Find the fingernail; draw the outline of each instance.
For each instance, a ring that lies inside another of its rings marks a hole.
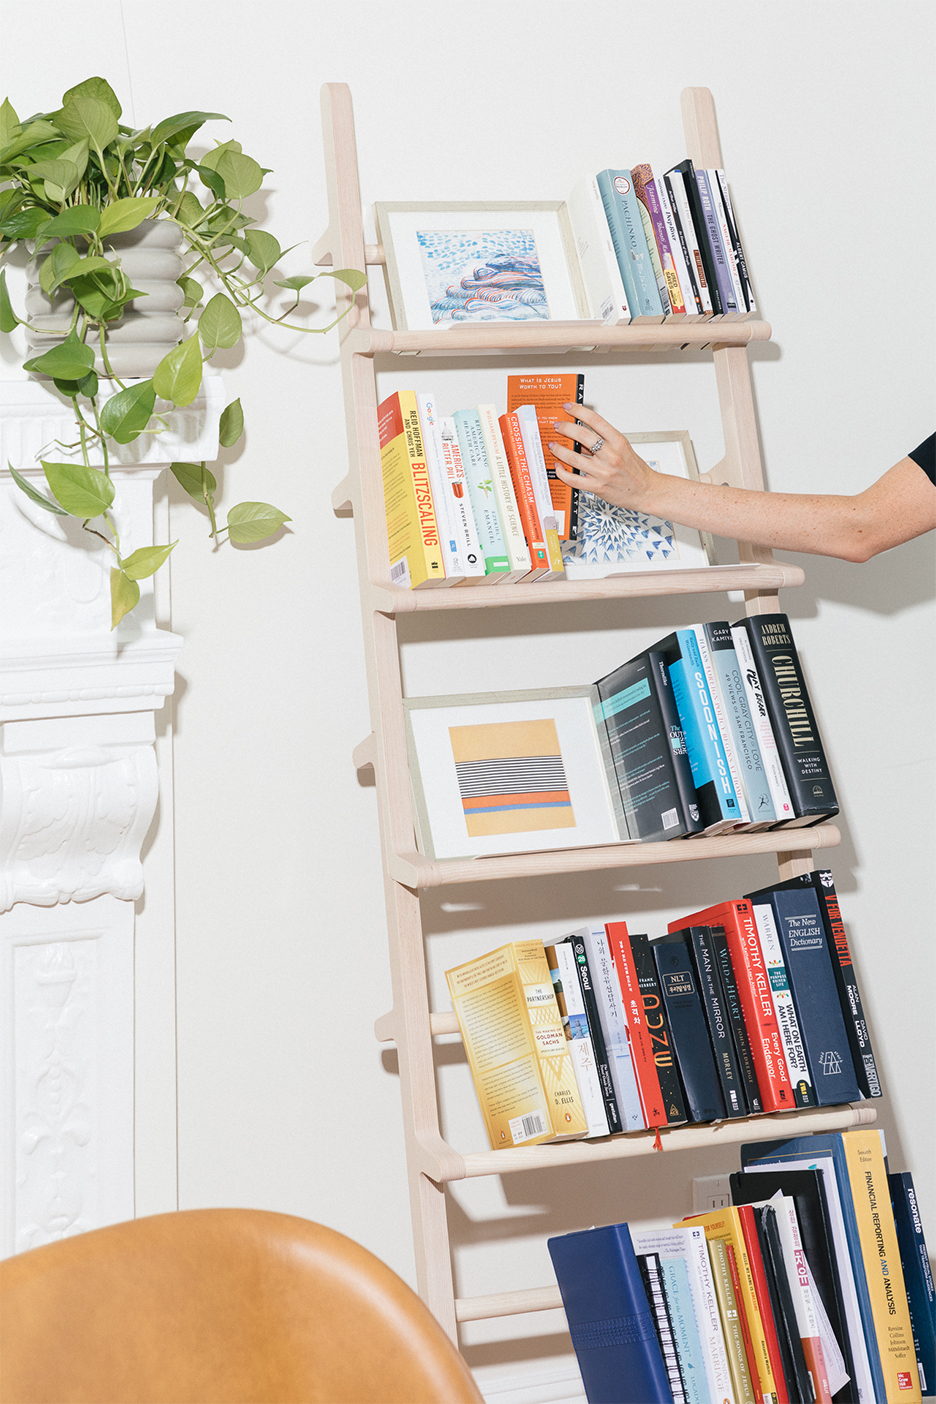
[[[557,446],[554,442],[549,442],[548,447],[551,451],[555,449]]]

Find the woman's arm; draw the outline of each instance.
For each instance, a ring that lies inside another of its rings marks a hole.
[[[852,496],[760,492],[687,480],[655,472],[636,454],[624,436],[593,410],[567,403],[566,410],[583,424],[559,421],[555,431],[582,444],[586,450],[599,438],[604,440],[597,456],[576,453],[552,443],[551,452],[564,463],[584,470],[585,479],[557,465],[558,476],[571,486],[586,489],[614,504],[719,535],[769,547],[830,556],[860,563],[879,553],[936,528],[936,487],[912,458],[904,458],[864,491]]]

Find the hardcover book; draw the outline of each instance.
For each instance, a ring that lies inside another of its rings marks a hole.
[[[586,950],[596,996],[597,1011],[603,1034],[623,1130],[628,1131],[642,1130],[646,1128],[632,1056],[626,1016],[617,976],[604,927],[583,927],[579,933]]]
[[[534,405],[559,539],[575,541],[577,535],[578,493],[556,476],[555,467],[557,462],[548,447],[549,442],[555,442],[575,452],[582,451],[579,445],[556,434],[554,422],[568,418],[563,403],[584,404],[584,375],[580,373],[558,373],[538,375],[513,375],[507,377],[507,413],[526,405]]]
[[[719,621],[696,627],[703,630],[729,732],[735,763],[747,803],[750,822],[753,826],[766,827],[782,816],[775,813],[770,787],[762,759],[756,731],[749,707],[733,638],[727,621]]]
[[[689,1404],[689,1397],[687,1393],[674,1331],[673,1319],[665,1286],[662,1265],[656,1253],[637,1253],[637,1259],[654,1320],[671,1391],[673,1404]]]
[[[609,1132],[617,1133],[626,1129],[624,1111],[619,1105],[612,1065],[615,1051],[608,1046],[599,1012],[598,994],[596,988],[596,972],[592,971],[587,950],[581,933],[573,933],[562,941],[572,952],[583,1003],[594,1050],[597,1069]]]
[[[679,630],[654,645],[654,649],[664,655],[670,674],[674,697],[682,724],[702,822],[706,833],[714,833],[737,827],[742,821],[742,812],[738,802],[694,630],[688,628]]]
[[[725,1015],[731,1030],[737,1059],[738,1071],[749,1113],[753,1115],[762,1113],[764,1108],[757,1080],[750,1038],[744,1019],[738,988],[738,984],[731,958],[727,935],[722,925],[708,926],[710,944],[719,975],[724,998]]]
[[[723,1119],[726,1111],[702,1005],[696,973],[688,949],[689,931],[675,931],[651,942],[681,1080],[684,1088],[691,1121],[702,1122]]]
[[[689,927],[686,942],[695,967],[702,1005],[726,1110],[726,1116],[731,1119],[747,1116],[748,1109],[724,993],[715,955],[712,929],[707,927]]]
[[[664,183],[670,202],[693,288],[703,316],[712,316],[715,311],[708,273],[704,262],[690,205],[686,186],[681,169],[677,167],[664,174]]]
[[[700,321],[704,316],[702,302],[696,286],[695,279],[691,276],[685,246],[666,179],[662,177],[654,182],[655,189],[669,244],[675,270],[679,281],[681,296],[686,308],[687,320]]]
[[[654,192],[655,221],[649,190],[653,185],[653,175],[651,165],[644,163],[631,169],[634,192],[638,201],[640,215],[662,306],[665,314],[683,313],[685,309],[679,289],[678,280],[672,268],[672,261]],[[665,242],[661,248],[660,242],[661,234]],[[664,265],[664,257],[669,261]]]
[[[393,584],[413,589],[445,584],[444,566],[415,393],[403,391],[394,393],[378,406],[378,425],[390,561],[390,579]]]
[[[585,177],[577,182],[567,201],[567,205],[590,315],[608,325],[627,325],[631,319],[631,311],[610,233],[602,199],[595,177]]]
[[[725,214],[732,243],[734,248],[737,268],[742,283],[747,311],[752,312],[757,310],[755,299],[737,222],[732,205],[729,188],[724,170],[717,168],[708,172],[710,179],[714,177],[723,202]]]
[[[742,625],[731,626],[731,634],[742,679],[750,717],[757,737],[762,763],[769,787],[777,827],[795,827],[810,823],[810,819],[796,818],[757,669],[755,665],[747,631]]]
[[[671,1035],[651,944],[646,934],[629,932],[628,937],[650,1037],[668,1124],[681,1124],[688,1120],[685,1098],[676,1062]]]
[[[794,1001],[783,951],[772,907],[768,902],[750,902],[770,983],[770,992],[783,1043],[784,1054],[796,1105],[805,1107],[817,1105],[817,1097],[807,1056],[798,1014]]]
[[[662,322],[664,311],[655,279],[640,212],[640,206],[633,188],[633,181],[629,170],[606,169],[598,174],[597,178],[618,263],[635,321]]]
[[[903,1272],[923,1398],[936,1396],[936,1302],[933,1279],[913,1179],[909,1172],[888,1174],[888,1180],[901,1263]]]
[[[708,242],[714,276],[718,289],[723,312],[726,318],[732,317],[736,319],[739,313],[739,303],[729,263],[729,254],[723,242],[719,219],[712,197],[705,170],[698,170],[694,172],[698,194],[701,218],[705,236]]]
[[[749,1363],[749,1354],[734,1285],[734,1279],[725,1241],[717,1238],[711,1240],[708,1245],[714,1285],[717,1298],[734,1394],[738,1404],[758,1404]]]
[[[724,305],[716,274],[715,262],[708,237],[704,211],[692,161],[687,158],[667,174],[681,176],[689,214],[693,228],[696,242],[711,300],[713,315],[721,316],[732,310]]]
[[[635,964],[625,922],[606,923],[605,928],[620,987],[634,1066],[646,1127],[657,1128],[669,1124],[654,1057],[653,1043],[647,1022]]]

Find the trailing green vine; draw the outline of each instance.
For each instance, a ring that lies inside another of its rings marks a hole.
[[[269,173],[232,140],[199,157],[189,154],[189,145],[206,120],[228,120],[223,114],[191,110],[136,131],[121,123],[121,104],[105,79],[94,76],[65,92],[60,109],[21,121],[7,99],[0,108],[0,257],[19,242],[36,247],[39,285],[51,300],[58,295],[69,324],[48,351],[25,362],[26,370],[51,377],[55,387],[74,407],[77,441],[57,447],[80,452],[81,462],[40,461],[51,496],[44,495],[10,464],[13,481],[33,501],[54,514],[79,518],[85,529],[103,540],[115,557],[111,572],[112,627],[139,602],[139,580],[155,573],[176,544],[143,548],[124,557],[113,517],[112,445],[127,445],[147,433],[162,433],[167,411],[191,404],[201,388],[204,365],[218,349],[230,349],[242,339],[244,312],[297,331],[321,334],[331,330],[345,313],[323,328],[290,323],[304,288],[320,275],[336,279],[353,293],[365,283],[365,273],[349,269],[287,277],[273,283],[295,296],[291,306],[276,317],[264,306],[266,280],[286,251],[272,234],[258,227],[242,206]],[[108,357],[107,331],[143,293],[132,287],[108,238],[137,228],[145,220],[169,220],[179,228],[189,261],[179,281],[185,322],[196,318],[193,333],[165,355],[150,379],[126,383],[113,374]],[[215,499],[217,482],[206,463],[175,462],[169,468],[187,494],[207,510],[211,540],[251,543],[265,539],[291,518],[271,504],[245,501],[229,509],[225,525],[218,524]],[[8,295],[5,269],[0,275],[0,330],[9,334],[20,324],[39,336],[45,332],[17,314]],[[221,413],[220,442],[224,448],[238,443],[245,425],[239,399]],[[95,364],[98,351],[109,382],[103,395]],[[202,279],[220,288],[210,297]],[[90,463],[96,449],[104,466]]]

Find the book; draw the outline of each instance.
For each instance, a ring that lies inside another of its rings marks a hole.
[[[649,1033],[668,1125],[682,1124],[688,1120],[684,1094],[680,1080],[654,956],[648,937],[643,933],[628,932],[627,936],[643,1004],[647,1029]]]
[[[738,623],[747,630],[755,663],[763,690],[796,817],[820,821],[838,814],[839,809],[819,731],[787,616],[779,613],[747,616]]]
[[[685,1092],[690,1122],[718,1121],[726,1116],[726,1109],[700,997],[697,978],[688,946],[690,931],[671,931],[651,942],[681,1081]]]
[[[619,813],[629,837],[643,841],[657,841],[697,833],[702,828],[688,754],[664,655],[650,652],[639,655],[592,684],[596,725],[610,771],[616,779]]]
[[[662,322],[664,309],[657,286],[631,173],[628,169],[607,169],[596,175],[603,202],[611,236],[634,321]]]
[[[476,410],[458,410],[452,417],[455,424],[461,458],[465,469],[467,488],[484,567],[484,583],[503,582],[509,575],[510,565],[493,491],[493,483],[484,443],[479,416]]]
[[[796,818],[763,692],[746,629],[741,625],[731,626],[731,632],[751,719],[757,738],[762,763],[769,787],[777,826],[794,827],[810,823],[808,818]]]
[[[744,1092],[744,1096],[750,1115],[762,1114],[764,1108],[757,1080],[750,1040],[739,997],[737,980],[731,959],[728,940],[724,927],[717,924],[708,927],[710,944],[723,991],[725,1015],[731,1030],[737,1059],[738,1073]]]
[[[664,314],[685,313],[677,277],[672,267],[672,260],[658,204],[654,193],[652,210],[649,189],[653,184],[653,175],[651,165],[644,163],[631,169],[633,188],[639,204],[639,211]],[[664,242],[662,248],[660,243],[661,235]]]
[[[723,195],[716,174],[715,170],[697,171],[697,177],[704,177],[712,204],[724,253],[737,304],[739,318],[745,318],[750,310],[738,262],[733,228],[729,221]]]
[[[670,1386],[673,1404],[690,1404],[690,1396],[687,1392],[670,1303],[664,1280],[662,1264],[658,1254],[637,1252],[637,1260],[652,1313]]]
[[[775,891],[796,890],[810,885],[817,894],[826,934],[828,953],[851,1052],[853,1065],[862,1098],[880,1097],[882,1093],[861,996],[835,889],[832,872],[822,868],[773,885]]]
[[[478,404],[477,409],[493,486],[493,490],[510,565],[510,573],[504,578],[503,583],[518,581],[528,576],[531,568],[531,559],[524,535],[515,493],[494,404]]]
[[[709,248],[713,272],[725,318],[738,318],[740,307],[736,287],[729,263],[729,254],[723,241],[719,219],[713,200],[706,172],[702,170],[694,170],[694,176],[697,188],[702,226]]]
[[[817,1104],[823,1106],[859,1100],[860,1093],[849,1046],[818,896],[812,885],[790,885],[786,883],[745,895],[757,912],[763,902],[770,904],[779,936]]]
[[[574,954],[570,946],[561,942],[545,947],[546,954],[586,1120],[589,1137],[608,1135],[610,1129],[607,1118],[594,1050],[579,982]]]
[[[716,1237],[707,1244],[712,1271],[713,1280],[725,1342],[733,1390],[738,1404],[758,1404],[751,1374],[744,1332],[725,1241]]]
[[[936,1302],[933,1279],[912,1175],[908,1171],[887,1174],[901,1264],[903,1272],[922,1394],[924,1398],[936,1396]]]
[[[792,1111],[795,1105],[781,1036],[771,995],[769,976],[750,904],[741,899],[722,903],[671,922],[672,929],[695,925],[721,926],[724,930],[737,983],[738,993],[750,1042],[758,1086],[765,1112]]]
[[[737,827],[742,821],[742,814],[733,783],[694,630],[687,628],[678,630],[653,646],[654,650],[664,655],[669,671],[675,700],[683,730],[702,823],[706,833],[716,833]]]
[[[540,522],[537,502],[518,415],[514,413],[499,416],[498,421],[523,532],[530,558],[531,570],[525,578],[527,583],[552,577],[545,542],[545,533]]]
[[[665,178],[654,180],[654,186],[669,244],[674,267],[679,283],[681,296],[686,309],[687,321],[701,321],[704,316],[702,302],[697,289],[695,280],[691,275],[684,243]]]
[[[581,933],[574,933],[564,939],[563,943],[572,951],[586,1017],[591,1037],[609,1132],[618,1133],[625,1129],[623,1112],[618,1103],[612,1068],[613,1051],[608,1048],[599,1014],[598,1001],[595,985],[595,976],[590,967],[587,950]]]
[[[535,375],[515,375],[507,377],[507,413],[511,412],[523,405],[532,405],[535,409],[559,540],[575,541],[577,535],[578,491],[570,487],[555,475],[556,460],[548,448],[551,441],[576,452],[581,452],[580,445],[558,434],[554,427],[555,421],[568,418],[563,403],[584,404],[584,374],[567,372],[563,373]]]
[[[772,1378],[771,1392],[776,1396],[777,1404],[791,1404],[791,1395],[779,1341],[777,1321],[779,1305],[774,1296],[774,1283],[768,1278],[763,1255],[762,1246],[753,1211],[749,1205],[735,1207],[744,1241],[754,1292],[760,1314],[760,1321]],[[764,1384],[763,1372],[760,1378]]]
[[[600,318],[605,325],[627,325],[631,319],[630,306],[611,237],[600,191],[595,177],[585,176],[577,182],[566,202],[590,315],[594,318]]]
[[[619,983],[636,1079],[646,1127],[658,1128],[669,1124],[654,1056],[652,1038],[648,1027],[634,959],[625,921],[605,923],[605,930]]]
[[[687,929],[686,943],[695,968],[701,1001],[725,1107],[725,1115],[729,1120],[748,1115],[748,1107],[739,1071],[738,1060],[730,1023],[726,1012],[724,991],[716,962],[711,927],[691,927]]]
[[[627,1224],[618,1224],[550,1238],[547,1243],[589,1404],[672,1404],[672,1394],[647,1295]]]
[[[637,1254],[655,1252],[660,1260],[683,1379],[689,1399],[707,1399],[713,1404],[736,1404],[724,1335],[704,1231],[696,1225],[679,1229],[660,1229],[632,1230],[632,1240]]]
[[[518,419],[540,521],[543,530],[550,573],[542,579],[562,578],[565,572],[554,509],[550,492],[550,485],[543,453],[535,405],[521,405],[514,411]]]
[[[438,528],[440,546],[445,574],[445,585],[449,587],[462,583],[466,577],[465,565],[459,548],[449,507],[451,495],[447,490],[445,469],[434,395],[417,392],[417,402],[423,443]]]
[[[715,262],[708,237],[704,211],[692,161],[687,157],[668,173],[681,179],[690,220],[693,228],[699,256],[711,299],[713,315],[722,316],[734,309],[725,306],[717,279]]]
[[[772,908],[767,902],[751,902],[751,907],[770,984],[770,993],[782,1039],[784,1055],[796,1105],[802,1107],[817,1105],[817,1098],[805,1049],[799,1017],[794,1002],[783,951]]]
[[[604,1040],[621,1121],[621,1129],[625,1131],[642,1130],[646,1127],[632,1058],[625,1013],[619,983],[604,927],[586,927],[572,935],[579,936],[584,944],[596,999],[597,1012]]]
[[[792,1404],[813,1404],[815,1392],[807,1365],[785,1258],[784,1241],[781,1237],[775,1205],[749,1206],[756,1231],[776,1335],[779,1367]]]
[[[446,579],[415,393],[403,391],[390,396],[378,406],[378,426],[392,584],[412,589],[444,585]]]
[[[775,811],[770,787],[762,759],[757,734],[748,704],[740,666],[731,631],[726,620],[695,627],[702,630],[717,685],[717,692],[726,719],[735,765],[747,804],[751,824],[755,827],[769,827],[780,816]]]
[[[491,1145],[494,1149],[585,1136],[587,1127],[542,941],[531,940],[511,943],[447,971],[446,978]]]
[[[752,828],[752,815],[747,803],[747,796],[742,781],[740,765],[736,749],[736,738],[729,724],[727,704],[722,694],[721,678],[714,665],[709,642],[711,626],[700,624],[693,627],[697,649],[707,686],[708,698],[710,702],[738,806],[741,823],[746,828]],[[765,823],[753,827],[766,827]]]
[[[682,171],[676,168],[664,174],[664,181],[696,298],[704,317],[711,317],[714,313],[712,294],[705,265],[703,260]]]
[[[470,584],[484,583],[485,563],[481,549],[470,498],[465,467],[462,458],[454,418],[440,415],[437,422],[441,448],[445,489],[449,495],[450,520],[464,565],[465,575]]]
[[[723,169],[717,168],[708,172],[710,178],[714,176],[717,187],[722,199],[729,231],[735,254],[736,264],[744,294],[746,307],[749,312],[755,312],[757,308],[746,259],[741,241],[739,229],[732,205],[728,183]]]

